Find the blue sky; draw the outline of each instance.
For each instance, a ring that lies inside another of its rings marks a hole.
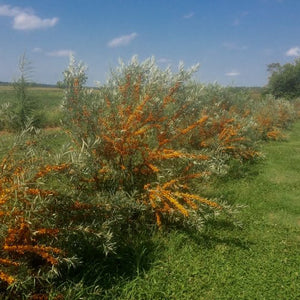
[[[141,61],[153,55],[161,67],[165,68],[169,65],[176,70],[179,62],[183,61],[187,67],[200,62],[200,68],[195,77],[198,81],[206,83],[217,82],[222,85],[261,86],[267,83],[266,65],[273,62],[293,62],[300,54],[300,0],[142,0],[4,0],[0,0],[0,81],[11,81],[17,74],[18,58],[25,52],[34,69],[33,81],[44,83],[55,83],[62,78],[62,72],[68,64],[69,54],[73,53],[76,59],[85,62],[88,67],[89,85],[96,81],[105,82],[111,68],[116,66],[120,57],[127,62],[136,53]]]

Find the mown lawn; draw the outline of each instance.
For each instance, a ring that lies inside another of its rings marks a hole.
[[[230,202],[245,205],[237,217],[243,226],[239,227],[224,220],[218,220],[211,222],[202,233],[185,232],[177,229],[167,233],[156,233],[141,240],[115,258],[108,258],[107,265],[96,260],[84,266],[76,275],[77,284],[74,280],[61,286],[61,290],[65,292],[68,299],[300,299],[300,186],[300,121],[294,125],[287,141],[279,142],[269,142],[263,146],[265,160],[247,168],[247,175],[243,177],[236,174],[235,178],[219,181],[210,185],[208,195],[217,197],[221,195]]]

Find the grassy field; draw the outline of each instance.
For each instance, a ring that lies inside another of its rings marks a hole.
[[[247,173],[241,178],[238,173],[233,178],[212,183],[209,188],[208,196],[223,197],[230,202],[247,206],[237,216],[237,220],[241,222],[241,227],[220,219],[210,222],[202,234],[173,229],[166,233],[148,233],[132,243],[132,247],[125,249],[116,257],[107,258],[105,263],[95,258],[88,264],[70,275],[70,281],[60,286],[67,299],[300,299],[299,253],[300,239],[300,204],[299,200],[300,182],[300,121],[294,125],[287,142],[268,142],[262,147],[266,158],[257,164],[245,167]]]
[[[62,115],[60,106],[62,102],[63,96],[63,89],[44,87],[32,87],[28,89],[28,96],[35,104],[36,109],[36,113],[41,120],[40,127],[54,127],[59,126]],[[17,105],[15,90],[12,86],[0,86],[0,106],[6,103],[8,103],[13,107]]]
[[[56,88],[40,87],[31,87],[33,88],[29,88],[29,97],[32,97],[35,101],[36,99],[41,108],[53,108],[59,106],[63,96],[63,90],[61,89]],[[14,88],[11,86],[0,86],[0,105],[4,103],[11,103],[12,105],[16,103],[16,100]]]

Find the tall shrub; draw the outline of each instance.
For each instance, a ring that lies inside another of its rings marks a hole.
[[[207,122],[207,117],[200,112],[191,114],[193,110],[193,95],[189,93],[188,83],[195,69],[185,71],[181,65],[178,74],[172,74],[171,70],[162,71],[155,64],[154,58],[139,64],[134,57],[128,65],[121,62],[120,67],[113,72],[107,83],[96,90],[90,90],[83,87],[86,77],[83,64],[76,64],[73,59],[65,75],[66,93],[65,97],[66,125],[76,145],[81,152],[82,162],[77,174],[77,186],[109,193],[115,193],[120,190],[134,196],[135,201],[146,206],[155,214],[157,223],[160,227],[162,218],[171,218],[187,220],[198,211],[198,219],[209,209],[220,210],[221,206],[215,202],[194,194],[188,183],[194,180],[200,181],[209,175],[209,158],[204,151],[191,149],[188,142],[193,132]]]
[[[28,88],[30,85],[31,74],[32,70],[30,60],[29,62],[24,53],[20,58],[18,68],[19,66],[19,74],[20,72],[19,78],[14,81],[13,85],[15,92],[17,102],[17,106],[14,110],[11,120],[10,120],[12,128],[19,131],[23,130],[31,124],[36,125],[38,121],[37,117],[35,112],[37,105],[29,95]]]

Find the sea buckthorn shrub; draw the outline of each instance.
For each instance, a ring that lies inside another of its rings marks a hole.
[[[64,255],[63,250],[59,248],[55,245],[55,241],[60,233],[58,228],[56,228],[51,216],[54,211],[49,210],[49,205],[53,205],[56,197],[56,191],[47,188],[43,186],[43,179],[50,173],[58,173],[63,172],[67,168],[67,164],[59,164],[43,165],[43,160],[37,157],[33,151],[31,145],[35,143],[32,135],[23,133],[18,138],[9,152],[1,159],[0,166],[0,297],[4,296],[7,291],[5,288],[10,287],[10,297],[17,299],[27,287],[32,288],[35,280],[42,282],[46,280],[47,276],[52,276],[55,267]],[[20,295],[15,294],[15,290],[19,290]]]
[[[72,160],[65,152],[54,156],[43,149],[39,144],[42,137],[28,128],[15,138],[15,142],[9,151],[1,157],[0,166],[0,299],[30,299],[35,295],[43,295],[44,299],[48,299],[47,293],[45,293],[52,281],[60,276],[61,270],[74,266],[78,259],[84,240],[88,240],[91,249],[94,244],[100,253],[107,253],[113,250],[113,244],[108,223],[111,224],[113,218],[107,219],[111,210],[105,206],[84,204],[80,200],[80,195],[72,190],[68,180],[70,176]]]
[[[201,197],[193,192],[194,183],[199,184],[213,174],[225,175],[232,160],[237,160],[241,163],[247,160],[252,160],[260,155],[257,145],[261,139],[274,139],[294,118],[293,107],[285,100],[276,100],[270,96],[263,98],[257,97],[251,98],[249,93],[235,91],[229,88],[223,88],[216,85],[203,86],[192,81],[192,75],[196,68],[186,71],[181,65],[178,73],[174,74],[168,69],[163,71],[156,66],[153,58],[139,64],[135,56],[127,65],[121,62],[119,67],[112,73],[106,84],[100,85],[96,90],[83,87],[87,79],[84,65],[75,63],[74,58],[65,73],[65,83],[66,88],[64,103],[66,129],[74,143],[74,151],[79,159],[74,168],[73,183],[78,190],[87,192],[95,191],[109,203],[116,193],[124,193],[130,196],[132,201],[126,203],[137,203],[155,215],[158,226],[171,219],[185,222],[191,220],[199,225],[209,209],[214,212],[222,211],[220,204]]]
[[[294,120],[296,116],[294,105],[283,99],[276,99],[270,95],[263,97],[251,97],[251,94],[242,90],[238,91],[231,88],[226,88],[216,85],[202,86],[198,85],[197,101],[195,101],[196,111],[200,110],[209,117],[206,123],[194,133],[191,143],[195,149],[205,148],[209,151],[210,156],[222,160],[225,167],[233,159],[242,162],[260,157],[259,143],[263,140],[284,138],[283,130],[288,128]]]
[[[205,108],[206,113],[208,116],[208,120],[205,125],[196,132],[193,137],[192,142],[195,148],[201,149],[207,149],[213,157],[223,159],[225,162],[234,158],[240,160],[241,162],[252,159],[258,156],[259,154],[256,149],[257,147],[257,141],[253,137],[252,119],[248,115],[248,111],[242,112],[234,105],[227,108],[220,102],[215,102],[210,104],[210,106]]]
[[[251,99],[249,93],[241,90],[220,86],[216,84],[202,85],[198,83],[193,83],[193,94],[195,97],[193,105],[195,111],[207,116],[207,119],[203,126],[199,127],[193,132],[189,141],[190,146],[194,149],[202,151],[206,151],[207,155],[211,158],[210,169],[211,174],[228,178],[230,173],[248,161],[253,161],[260,156],[258,142],[255,136],[253,127],[255,123],[253,120],[250,110],[247,109],[246,105]]]
[[[258,103],[255,103],[255,109],[253,112],[253,116],[256,123],[256,127],[255,130],[259,138],[265,140],[276,140],[281,139],[286,137],[282,131],[290,126],[297,116],[294,105],[289,101],[282,99],[276,99],[272,96],[268,95],[264,100]]]
[[[156,66],[153,58],[141,63],[134,57],[128,65],[121,62],[120,67],[113,72],[107,83],[94,90],[84,88],[86,78],[84,66],[73,61],[65,73],[65,85],[67,86],[64,103],[66,129],[70,134],[74,142],[75,148],[81,160],[78,164],[73,176],[74,182],[78,189],[101,192],[110,204],[110,197],[118,192],[127,193],[132,200],[142,206],[154,215],[158,226],[162,225],[163,219],[188,221],[193,219],[198,225],[209,211],[222,211],[221,205],[214,201],[209,200],[193,193],[188,184],[193,181],[201,182],[210,175],[210,166],[213,162],[204,149],[194,149],[189,142],[193,134],[207,122],[208,116],[200,111],[195,111],[191,80],[194,69],[186,71],[180,65],[178,73],[174,74],[168,69],[163,71]]]

